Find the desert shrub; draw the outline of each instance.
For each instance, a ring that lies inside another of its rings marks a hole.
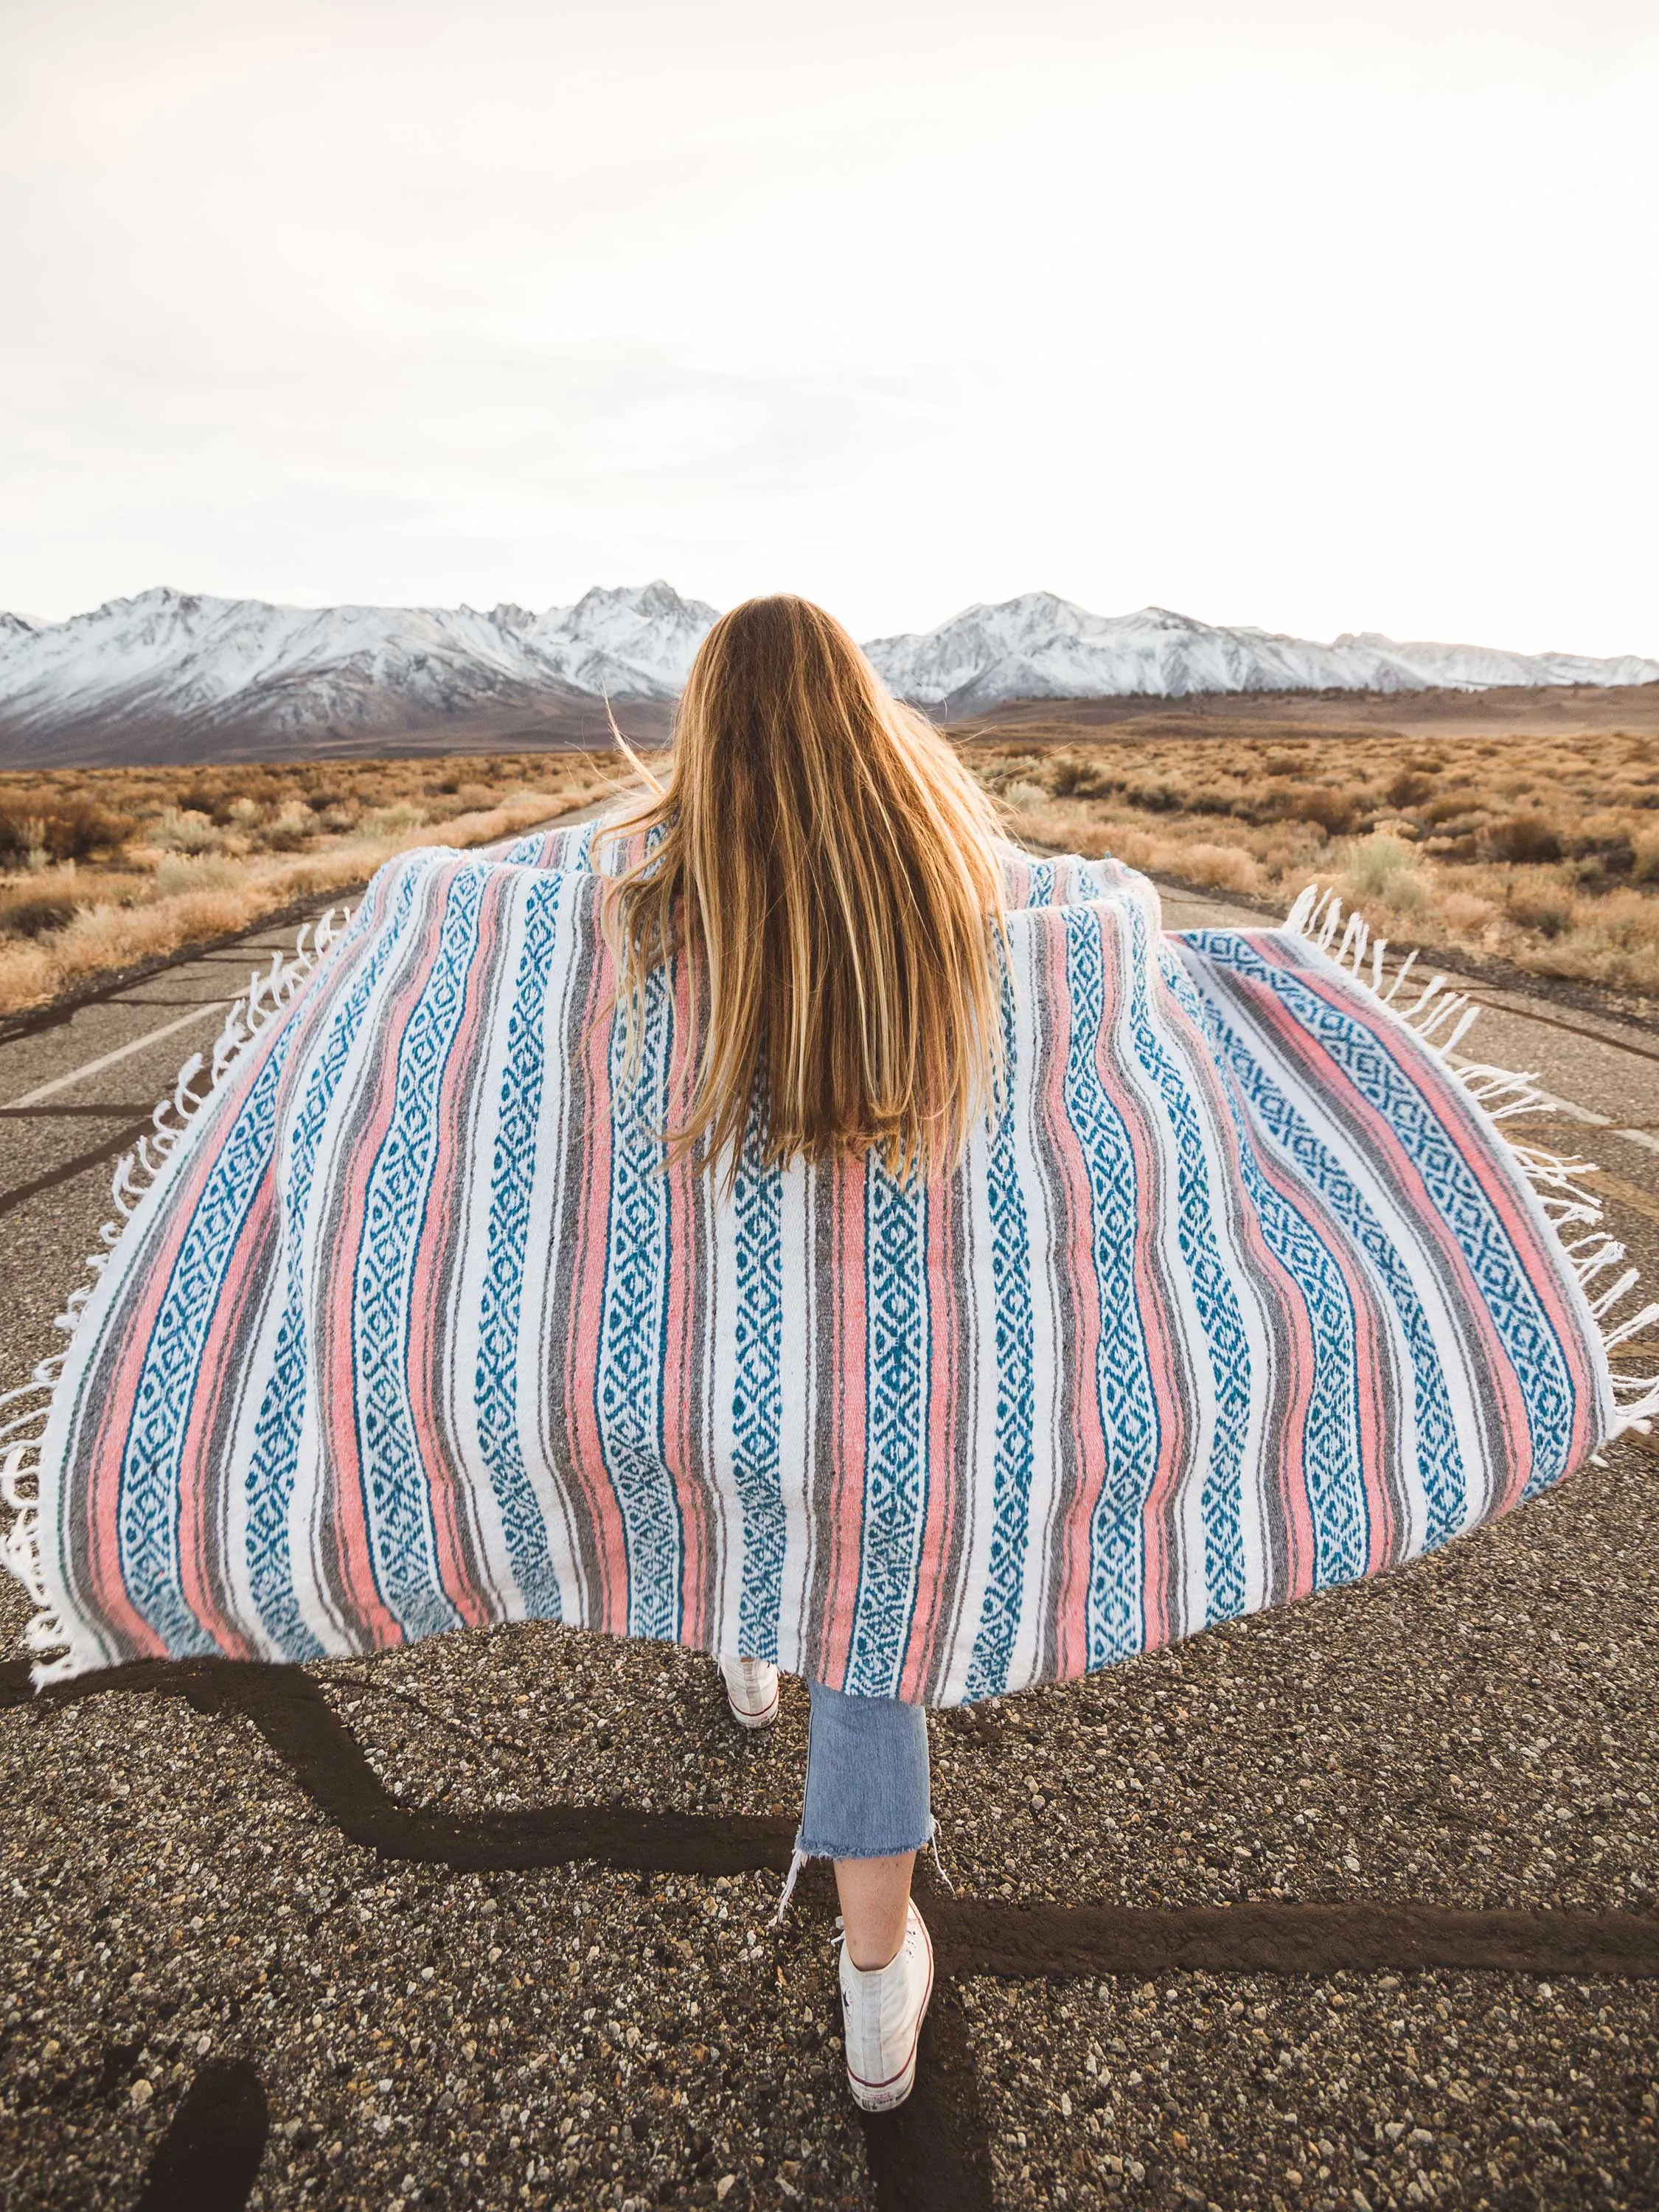
[[[1419,874],[1420,856],[1415,848],[1393,831],[1378,831],[1358,842],[1348,857],[1346,873],[1355,897],[1404,912],[1421,905],[1425,893]]]
[[[34,938],[66,926],[76,910],[76,900],[63,891],[21,887],[16,890],[0,895],[0,933],[18,938]]]
[[[208,854],[200,856],[172,855],[161,861],[154,872],[153,882],[155,896],[167,898],[188,892],[232,889],[244,879],[245,869],[237,860],[221,855]]]
[[[219,831],[209,815],[199,809],[169,808],[149,827],[149,841],[165,852],[188,854],[213,851],[219,843]]]
[[[317,833],[317,823],[307,806],[296,798],[285,801],[275,817],[256,833],[259,842],[272,853],[295,853],[305,848]]]
[[[0,811],[0,865],[17,868],[40,868],[47,860],[46,818],[40,814],[7,809]]]
[[[1389,804],[1395,807],[1417,807],[1431,799],[1434,787],[1434,778],[1419,767],[1412,766],[1395,775],[1388,786],[1386,794]]]
[[[132,817],[87,800],[71,800],[55,808],[48,806],[39,811],[0,808],[0,865],[40,866],[46,861],[81,861],[118,853],[137,827]]]
[[[199,814],[221,826],[229,819],[234,800],[233,789],[222,779],[216,782],[199,781],[191,783],[179,793],[175,804],[179,811]]]
[[[1179,863],[1181,876],[1202,886],[1249,895],[1262,890],[1265,872],[1250,854],[1231,846],[1221,846],[1203,841],[1182,845]]]
[[[1601,872],[1607,874],[1628,874],[1634,862],[1632,824],[1612,809],[1601,809],[1584,816],[1580,821],[1559,832],[1563,850],[1571,857],[1598,862]]]
[[[1500,910],[1495,902],[1477,893],[1461,890],[1450,890],[1443,895],[1438,908],[1440,915],[1455,935],[1477,939],[1492,923]]]
[[[1059,797],[1099,797],[1117,787],[1109,766],[1085,754],[1062,753],[1054,762],[1049,781],[1052,792]]]
[[[63,860],[87,860],[100,857],[117,858],[137,831],[138,823],[131,813],[93,804],[69,811],[57,818],[65,825],[58,836],[57,857]],[[52,835],[49,828],[49,848]]]
[[[1178,781],[1162,778],[1129,782],[1124,786],[1124,797],[1134,806],[1153,813],[1170,813],[1186,811],[1193,807],[1196,793]]]
[[[1528,866],[1556,860],[1561,856],[1561,841],[1555,829],[1542,813],[1519,813],[1489,823],[1478,833],[1477,846],[1481,858]]]
[[[1358,810],[1352,793],[1315,784],[1299,783],[1286,787],[1273,794],[1272,812],[1275,819],[1303,821],[1315,824],[1331,836],[1350,835],[1358,825]]]
[[[1018,781],[1008,785],[1002,794],[1008,805],[1018,811],[1024,813],[1044,807],[1048,803],[1049,793],[1040,785],[1027,781]]]
[[[263,816],[264,809],[259,800],[250,794],[246,793],[237,797],[230,805],[226,817],[228,825],[246,833],[257,828]]]
[[[1534,883],[1519,882],[1511,887],[1507,904],[1509,917],[1522,927],[1535,932],[1547,939],[1557,939],[1571,927],[1575,915],[1572,894],[1565,885],[1546,878]]]

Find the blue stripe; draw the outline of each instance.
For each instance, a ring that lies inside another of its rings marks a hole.
[[[519,1398],[524,1276],[537,1158],[537,1138],[544,1093],[546,996],[561,919],[561,875],[551,872],[530,877],[522,887],[523,926],[520,953],[507,1025],[498,1122],[492,1161],[484,1274],[480,1300],[475,1394],[479,1439],[516,1584],[529,1617],[560,1620],[562,1602],[546,1521],[525,1462],[521,1425],[536,1421],[538,1407],[520,1408]]]
[[[929,1312],[926,1262],[928,1206],[919,1182],[905,1188],[872,1155],[866,1167],[866,1462],[860,1571],[845,1686],[848,1693],[886,1697],[896,1694],[917,1595],[917,1568],[927,1514]]]
[[[1033,1468],[1034,1334],[1032,1312],[1030,1237],[1014,1140],[1018,1071],[1012,981],[1004,968],[1002,1018],[1006,1081],[1004,1104],[988,1146],[988,1188],[995,1310],[997,1395],[992,1508],[987,1583],[964,1692],[968,1701],[999,1693],[1006,1687],[1018,1624]]]
[[[1063,1089],[1067,1116],[1090,1185],[1091,1251],[1101,1325],[1093,1381],[1107,1462],[1102,1491],[1091,1516],[1085,1643],[1087,1666],[1094,1668],[1145,1647],[1144,1516],[1158,1468],[1163,1431],[1139,1310],[1134,1265],[1137,1237],[1144,1231],[1133,1151],[1122,1118],[1100,1078],[1097,1048],[1111,1016],[1105,1004],[1103,933],[1109,922],[1097,907],[1078,906],[1065,915],[1072,1030]]]
[[[607,1247],[594,1402],[599,1438],[622,1522],[628,1563],[628,1628],[631,1635],[672,1639],[678,1629],[684,1540],[675,1487],[663,1455],[663,1342],[666,1324],[670,1223],[665,1141],[673,1035],[672,984],[666,968],[653,969],[645,985],[639,1063],[630,1088],[627,1083],[625,1027],[620,1019],[611,1024],[610,1074],[614,1107]]]
[[[763,1166],[759,1159],[760,1122],[757,1112],[746,1139],[733,1189],[736,1287],[734,1384],[732,1410],[733,1484],[741,1511],[744,1546],[738,1627],[742,1656],[775,1661],[787,1532],[781,1480],[779,1445],[781,1402],[781,1176],[778,1168]]]

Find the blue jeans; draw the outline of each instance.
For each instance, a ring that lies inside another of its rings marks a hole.
[[[802,1856],[836,1859],[885,1856],[922,1849],[932,1838],[927,1731],[924,1709],[889,1698],[848,1696],[808,1680],[811,1709],[807,1771],[797,1851]]]

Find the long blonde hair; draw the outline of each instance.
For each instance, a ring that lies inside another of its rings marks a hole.
[[[994,805],[927,720],[894,700],[843,627],[810,601],[781,595],[750,600],[726,613],[703,641],[678,708],[666,780],[646,774],[650,793],[610,834],[644,839],[644,848],[608,882],[605,925],[618,968],[618,1000],[637,1054],[648,972],[677,954],[687,955],[696,1053],[668,1137],[672,1152],[735,1175],[758,1097],[756,1136],[762,1161],[826,1160],[873,1150],[898,1177],[948,1172],[996,1094],[1001,1065],[1000,939],[1004,899]]]

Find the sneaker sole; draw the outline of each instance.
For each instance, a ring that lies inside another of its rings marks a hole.
[[[916,2027],[908,2062],[901,2074],[892,2082],[867,2089],[848,2067],[848,2079],[854,2102],[863,2111],[875,2114],[896,2109],[908,2099],[915,2084],[920,2036],[930,2003],[934,1978],[933,1956],[931,1936],[924,1926],[923,1932],[928,1946],[927,1984],[917,2017]]]

